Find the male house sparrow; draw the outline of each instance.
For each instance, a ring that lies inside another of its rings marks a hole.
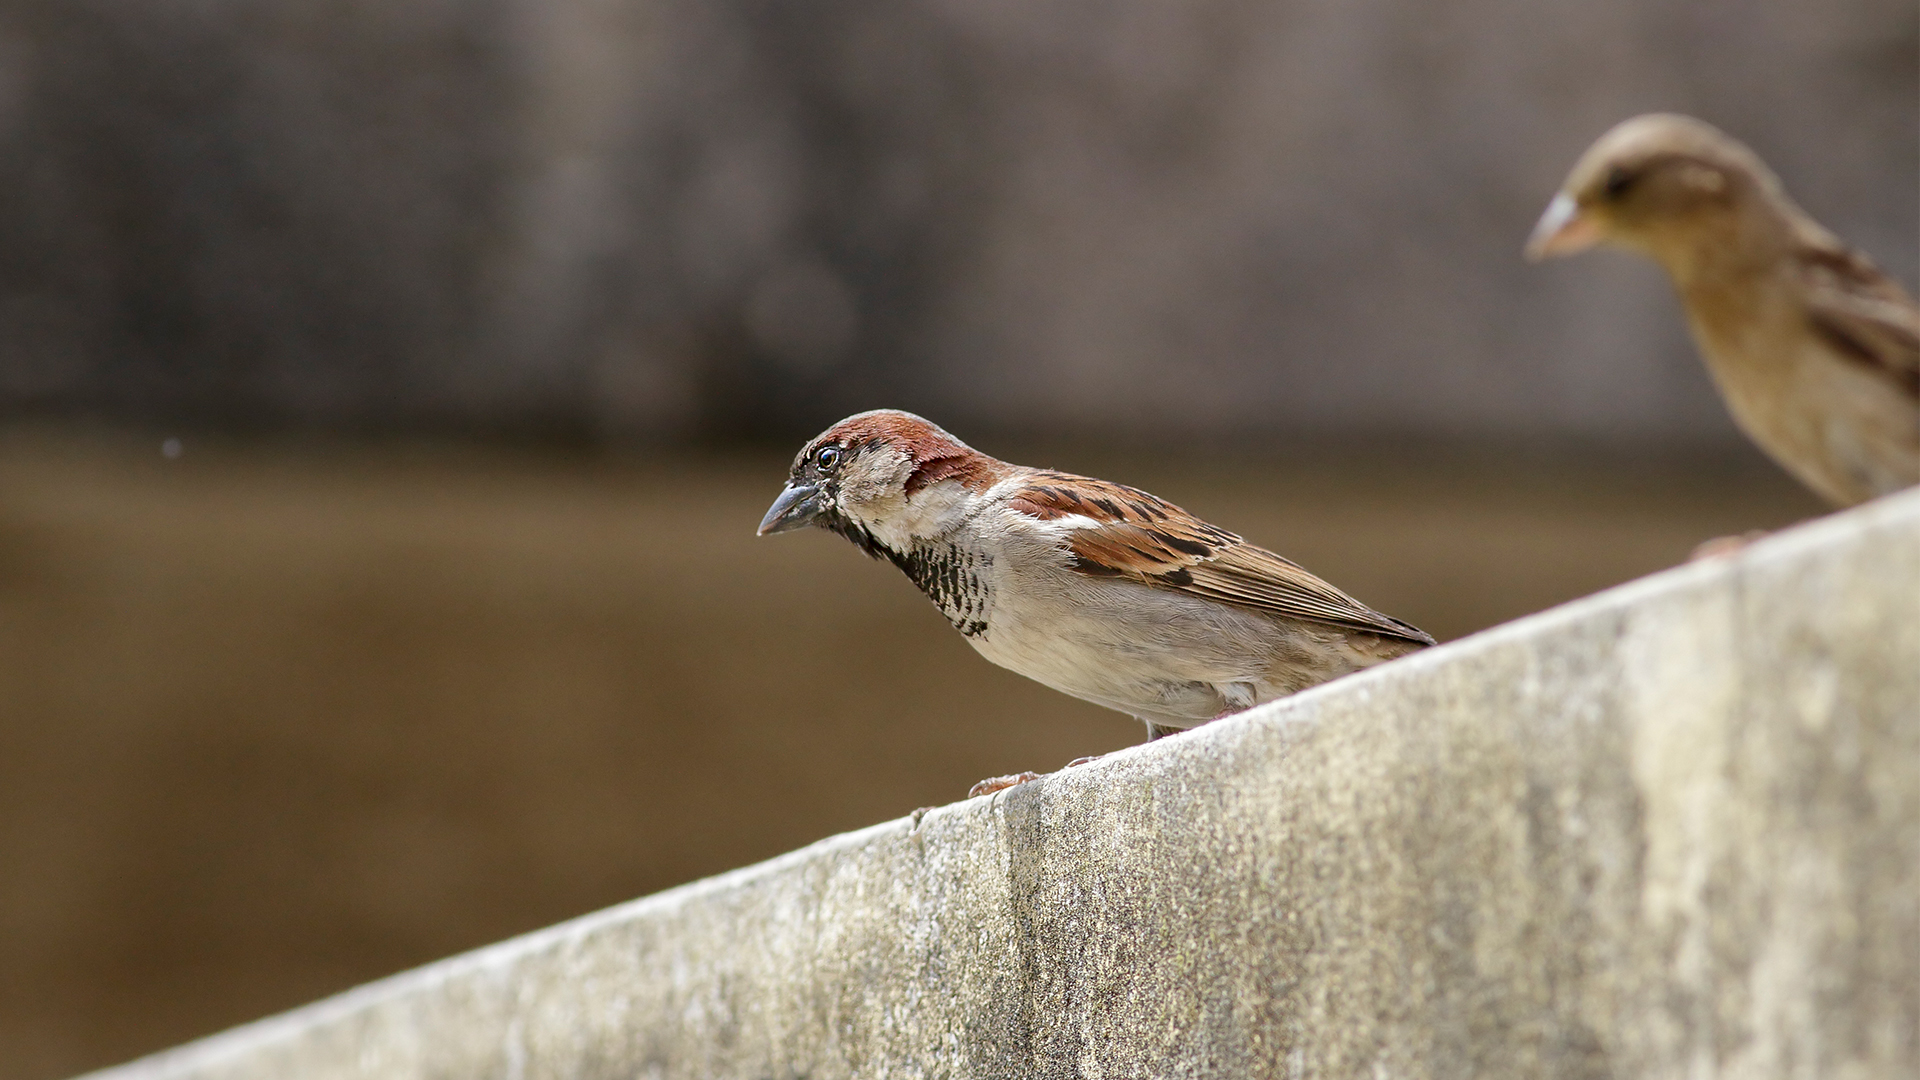
[[[1627,120],[1600,138],[1582,157],[1536,226],[1526,250],[1530,259],[1570,254],[1604,241],[1646,254],[1664,267],[1680,293],[1696,343],[1738,426],[1790,473],[1835,505],[1848,506],[1920,482],[1920,312],[1902,288],[1796,207],[1769,168],[1750,150],[1701,120],[1658,113]]]
[[[758,527],[762,536],[816,524],[844,536],[870,555],[898,565],[984,658],[1053,688],[1144,720],[1150,739],[1236,712],[1433,644],[1429,634],[1370,609],[1296,565],[1147,493],[1107,481],[1015,465],[981,454],[923,418],[895,410],[876,410],[845,418],[808,443],[794,461],[787,484]]]

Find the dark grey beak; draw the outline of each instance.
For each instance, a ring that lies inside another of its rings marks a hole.
[[[758,527],[757,535],[768,535],[790,531],[809,525],[825,506],[818,485],[789,484],[775,500]]]

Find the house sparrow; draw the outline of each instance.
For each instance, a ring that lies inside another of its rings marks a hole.
[[[761,536],[818,524],[900,568],[984,658],[1063,692],[1144,720],[1149,739],[1206,722],[1434,644],[1432,637],[1408,624],[1374,611],[1292,563],[1145,492],[1111,482],[1011,464],[979,453],[924,418],[892,409],[845,418],[808,443],[793,462],[788,482],[758,527]]]
[[[1631,118],[1601,137],[1583,156],[1536,226],[1526,250],[1530,259],[1571,254],[1603,241],[1644,253],[1665,267],[1684,302],[1693,336],[1737,424],[1785,469],[1834,505],[1847,506],[1920,482],[1920,311],[1902,288],[1796,207],[1772,172],[1749,149],[1709,125],[1689,117],[1661,114]]]

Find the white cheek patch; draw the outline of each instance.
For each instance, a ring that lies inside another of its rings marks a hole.
[[[866,448],[849,462],[839,480],[839,502],[842,512],[892,548],[903,550],[910,545],[899,542],[899,518],[907,504],[902,493],[906,478],[911,472],[911,461],[905,454],[889,446],[879,445]]]
[[[897,550],[905,550],[916,540],[944,535],[964,523],[971,505],[968,491],[957,481],[947,480],[935,483],[898,502],[898,508],[884,515],[884,520],[865,523],[878,539]]]
[[[962,484],[953,480],[943,480],[927,486],[907,500],[906,508],[900,516],[902,525],[917,535],[933,535],[947,531],[959,523],[965,516],[968,506],[968,493]]]
[[[906,455],[891,446],[880,445],[869,447],[855,456],[849,463],[842,479],[843,490],[854,493],[864,500],[882,497],[885,493],[900,489],[910,469],[910,462]]]

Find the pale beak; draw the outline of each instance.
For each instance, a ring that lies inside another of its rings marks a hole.
[[[1564,192],[1554,197],[1539,220],[1526,245],[1525,254],[1529,261],[1540,261],[1546,258],[1570,255],[1591,247],[1601,239],[1600,231],[1591,218],[1583,214],[1574,199]]]
[[[773,503],[757,529],[757,535],[770,535],[794,530],[808,525],[823,510],[825,502],[818,485],[800,484],[788,484]]]

